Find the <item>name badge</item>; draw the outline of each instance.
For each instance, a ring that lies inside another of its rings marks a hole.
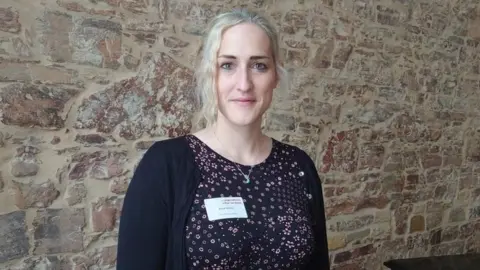
[[[247,218],[247,213],[243,201],[242,197],[221,197],[219,198],[215,198],[205,199],[204,201],[207,214],[209,220],[212,221],[223,219],[234,218]]]

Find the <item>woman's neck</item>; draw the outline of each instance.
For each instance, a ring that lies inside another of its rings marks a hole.
[[[271,150],[271,139],[262,133],[261,122],[253,124],[249,126],[237,126],[232,124],[222,117],[219,117],[216,123],[211,127],[211,131],[218,143],[220,151],[227,155],[230,158],[239,163],[247,165],[251,165],[259,163],[265,159],[269,154]]]

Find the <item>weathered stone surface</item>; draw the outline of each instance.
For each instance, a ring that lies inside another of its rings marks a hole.
[[[331,170],[336,171],[340,171],[349,173],[353,172],[357,169],[358,155],[359,157],[357,142],[357,130],[350,130],[348,131],[342,131],[332,134],[325,148],[326,148],[322,161],[323,161],[323,165],[321,171],[325,173]]]
[[[76,21],[72,33],[73,38],[71,42],[73,51],[72,60],[81,64],[87,64],[100,67],[116,69],[120,66],[119,59],[121,55],[122,37],[121,39],[122,25],[118,23],[106,20],[92,19],[88,18],[80,21]]]
[[[100,151],[79,153],[73,155],[71,164],[63,169],[66,175],[61,177],[66,177],[70,180],[79,180],[84,179],[88,176],[94,179],[105,180],[122,175],[129,170],[123,166],[127,162],[126,152],[122,151],[121,152],[111,151],[106,152]]]
[[[58,67],[52,66],[29,65],[30,73],[32,77],[32,81],[39,82],[47,84],[58,84],[75,85],[79,87],[83,87],[82,82],[77,80],[78,72],[74,70],[70,69],[66,69]]]
[[[24,209],[34,207],[38,207],[42,208],[50,206],[53,201],[59,196],[60,192],[55,186],[53,182],[49,181],[42,184],[23,184],[15,181],[15,194],[16,206],[21,209]]]
[[[2,171],[0,171],[0,192],[2,192],[5,185],[2,174]]]
[[[115,142],[117,141],[112,137],[110,135],[109,137],[100,135],[101,134],[90,134],[82,135],[78,134],[75,138],[75,141],[79,143],[81,143],[87,146],[94,145],[100,145],[110,141]]]
[[[76,2],[72,1],[65,1],[57,0],[57,4],[61,7],[69,11],[78,12],[84,12],[93,15],[99,15],[112,16],[117,14],[117,11],[114,9],[99,9],[89,8]]]
[[[111,132],[118,126],[121,137],[128,139],[135,139],[146,133],[157,135],[177,136],[188,132],[191,127],[189,113],[193,111],[192,90],[193,77],[191,70],[179,65],[174,59],[162,53],[152,57],[148,64],[151,69],[137,77],[124,80],[117,83],[103,91],[93,95],[83,101],[77,116],[76,128],[95,128],[101,132]],[[157,114],[163,112],[162,116]]]
[[[10,7],[6,8],[7,7],[1,7],[0,10],[0,31],[2,31],[12,33],[19,33],[21,29],[21,25],[19,21],[19,14],[18,10],[16,10]]]
[[[370,215],[366,215],[366,216],[355,217],[345,221],[339,221],[337,222],[333,225],[329,227],[329,230],[334,231],[342,232],[347,231],[353,231],[361,229],[365,227],[366,227],[374,222],[374,216]]]
[[[64,198],[67,201],[68,205],[72,206],[83,202],[86,197],[87,193],[87,189],[83,183],[73,183],[68,185]]]
[[[70,88],[62,88],[54,86],[50,86],[27,84],[11,84],[0,90],[0,118],[2,123],[9,125],[14,125],[24,127],[36,127],[50,129],[56,129],[64,127],[65,119],[63,112],[65,108],[65,103],[75,96],[78,91]]]
[[[72,269],[72,264],[71,264],[69,256],[57,256],[54,255],[50,256],[29,257],[22,260],[11,267],[7,270],[14,270],[35,269],[52,269],[67,270]]]
[[[22,38],[16,37],[11,37],[9,38],[0,38],[0,55],[5,55],[9,58],[15,59],[16,58],[31,58],[33,55],[32,49],[29,46]]]
[[[74,25],[73,20],[71,15],[54,11],[46,11],[39,19],[38,17],[39,25],[38,23],[39,40],[42,45],[42,50],[45,55],[49,56],[50,60],[56,62],[64,62],[71,61],[72,59],[73,50],[70,45],[70,40],[69,36],[73,29]]]
[[[413,216],[410,221],[410,233],[421,232],[425,230],[425,220],[424,216],[418,215],[414,216]]]
[[[36,158],[36,156],[39,152],[38,148],[31,146],[25,146],[17,148],[17,152],[14,159],[12,159],[11,164],[11,174],[16,177],[23,177],[34,176],[38,173],[39,169],[38,161]]]
[[[333,38],[320,45],[320,47],[316,50],[315,55],[312,61],[312,66],[321,69],[327,68],[331,66],[332,60],[331,58],[335,47]]]
[[[369,244],[367,245],[355,248],[351,250],[341,252],[336,254],[334,258],[334,263],[340,263],[351,260],[374,253],[376,252],[377,248],[372,245],[374,244]]]
[[[103,197],[105,198],[100,198],[95,202],[92,203],[92,216],[93,232],[99,232],[110,231],[114,230],[118,223],[117,221],[121,213],[121,208],[124,200],[116,197]]]
[[[38,210],[33,222],[34,231],[33,233],[34,245],[33,254],[43,254],[62,253],[79,252],[83,250],[83,229],[86,225],[86,221],[84,209],[76,208],[70,209],[46,209]]]
[[[182,40],[173,36],[171,36],[163,38],[163,41],[165,46],[171,48],[181,48],[185,47],[189,45],[189,42],[185,41]]]
[[[5,61],[1,61],[0,64],[0,81],[3,82],[8,82],[27,81],[27,82],[31,80],[31,76],[28,72],[28,67],[26,63],[20,63]]]
[[[124,177],[120,177],[122,178],[117,178],[113,179],[110,183],[110,190],[112,193],[119,194],[123,194],[127,192],[128,186],[130,182],[130,178]]]
[[[473,1],[423,1],[323,0],[319,1],[257,0],[244,1],[128,0],[101,0],[91,1],[57,0],[31,4],[6,0],[0,11],[0,191],[0,212],[30,208],[25,218],[30,223],[39,207],[43,211],[32,225],[21,226],[20,236],[7,233],[7,242],[18,244],[12,250],[0,251],[0,268],[12,269],[115,269],[115,248],[121,204],[133,172],[141,156],[155,141],[192,132],[190,121],[194,113],[194,80],[201,36],[209,19],[219,12],[242,6],[265,13],[279,31],[280,56],[289,74],[285,89],[275,89],[271,107],[262,123],[265,131],[281,141],[304,149],[318,167],[323,187],[332,270],[379,269],[384,261],[394,258],[418,257],[459,252],[480,252],[479,226],[480,170],[479,160],[480,68],[479,10]]]
[[[345,247],[346,243],[346,239],[345,235],[341,234],[343,235],[337,235],[329,237],[328,238],[328,246],[330,250],[334,250],[339,249]]]
[[[19,258],[28,255],[29,250],[30,246],[29,239],[27,233],[27,227],[25,219],[25,212],[21,211],[17,211],[6,214],[0,215],[0,233],[2,237],[0,241],[0,263]]]
[[[105,247],[96,249],[92,252],[88,253],[88,256],[92,262],[92,265],[103,268],[103,269],[107,269],[110,267],[114,267],[116,262],[117,247],[115,246],[109,246]]]

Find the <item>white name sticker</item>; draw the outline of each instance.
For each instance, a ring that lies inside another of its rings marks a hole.
[[[242,197],[222,197],[220,198],[215,198],[205,199],[204,201],[207,214],[209,220],[212,221],[223,219],[234,218],[247,218],[247,214]]]

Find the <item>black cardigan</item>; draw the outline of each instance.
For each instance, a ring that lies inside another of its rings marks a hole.
[[[117,270],[186,270],[185,229],[186,220],[198,186],[200,181],[200,173],[194,161],[193,152],[188,145],[184,136],[155,142],[145,153],[135,170],[124,199],[119,226],[117,257]],[[330,270],[322,189],[316,168],[311,158],[302,150],[296,147],[298,163],[304,166],[304,174],[312,201],[311,210],[314,217],[314,232],[316,240],[315,252],[306,270]]]

